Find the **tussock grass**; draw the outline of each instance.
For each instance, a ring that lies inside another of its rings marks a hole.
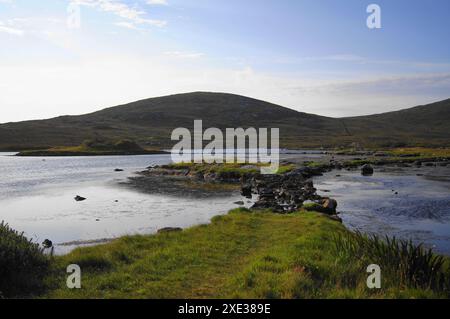
[[[171,169],[177,169],[179,170],[188,169],[194,172],[203,173],[203,174],[207,173],[226,174],[226,175],[233,174],[237,176],[240,176],[252,174],[256,174],[260,173],[260,168],[269,165],[262,163],[254,163],[250,164],[246,163],[173,163],[175,164],[164,165],[164,167]],[[297,167],[292,164],[286,165],[280,165],[278,169],[277,174],[283,174],[293,170]]]
[[[50,262],[49,257],[43,254],[43,249],[39,245],[26,238],[23,233],[19,233],[11,228],[2,221],[0,224],[0,297],[9,297],[26,296],[38,291],[43,287],[43,278],[47,275]]]
[[[416,245],[411,241],[397,239],[386,237],[383,239],[375,235],[368,236],[358,232],[354,233],[347,233],[341,234],[335,238],[334,243],[337,254],[346,259],[356,259],[377,264],[381,267],[385,276],[391,281],[396,281],[401,287],[409,287],[421,289],[430,289],[449,292],[450,278],[444,267],[446,261],[444,257],[434,254],[432,250],[424,248],[422,244]]]

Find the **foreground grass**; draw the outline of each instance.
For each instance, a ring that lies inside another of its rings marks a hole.
[[[202,225],[179,232],[154,235],[125,237],[105,245],[78,249],[68,255],[54,258],[54,268],[46,280],[50,289],[44,297],[51,298],[265,298],[395,298],[448,297],[444,291],[436,291],[406,287],[396,280],[395,276],[383,275],[382,279],[383,289],[370,291],[366,286],[366,261],[360,256],[339,255],[335,241],[337,236],[350,234],[342,225],[320,214],[303,212],[290,215],[280,215],[267,212],[252,213],[244,209],[237,209],[224,216],[215,217],[210,225]],[[69,290],[65,287],[66,267],[70,264],[78,264],[82,270],[82,289]]]

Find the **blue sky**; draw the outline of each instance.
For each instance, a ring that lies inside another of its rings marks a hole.
[[[430,102],[450,97],[450,0],[425,1],[301,0],[258,1],[254,0],[118,0],[0,0],[0,122],[51,117],[63,114],[80,114],[139,99],[175,93],[195,91],[217,91],[241,94],[270,101],[301,111],[331,116],[342,116],[378,113]],[[381,7],[381,29],[368,29],[366,7],[373,2]],[[79,8],[81,25],[67,25],[74,8]]]

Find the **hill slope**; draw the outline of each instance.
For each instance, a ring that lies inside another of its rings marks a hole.
[[[362,144],[366,145],[370,144],[392,146],[399,145],[413,145],[418,144],[439,146],[450,145],[450,99],[426,105],[419,106],[403,110],[367,116],[344,118],[342,121],[348,129],[349,133]]]
[[[355,141],[363,145],[402,143],[448,144],[450,136],[450,100],[439,102],[402,111],[370,116],[338,119],[319,116],[300,112],[262,101],[232,94],[197,92],[148,99],[106,109],[89,114],[77,116],[62,116],[53,119],[2,124],[0,128],[0,149],[21,149],[44,148],[55,146],[77,146],[87,139],[97,138],[120,139],[132,139],[144,146],[159,147],[171,147],[170,135],[173,129],[179,127],[192,128],[194,119],[202,119],[205,127],[217,127],[223,129],[229,127],[280,127],[281,143],[283,147],[311,147],[347,145]]]

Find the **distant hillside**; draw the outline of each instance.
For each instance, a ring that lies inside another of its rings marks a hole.
[[[137,141],[141,146],[162,148],[171,146],[170,136],[173,129],[179,127],[192,128],[194,119],[202,119],[205,127],[217,127],[223,129],[229,127],[279,127],[283,147],[321,147],[346,146],[354,142],[367,146],[378,145],[388,146],[392,144],[449,144],[450,134],[450,100],[439,102],[402,111],[370,116],[338,119],[319,116],[300,112],[262,101],[232,94],[196,92],[148,99],[105,109],[94,113],[77,116],[64,116],[45,120],[0,124],[0,149],[17,150],[43,148],[59,146],[76,146],[88,139],[109,139],[113,140],[128,139]]]
[[[347,128],[350,135],[357,141],[364,145],[398,146],[409,145],[439,146],[450,145],[450,98],[439,102],[415,107],[399,111],[359,117],[353,117],[341,119]]]

